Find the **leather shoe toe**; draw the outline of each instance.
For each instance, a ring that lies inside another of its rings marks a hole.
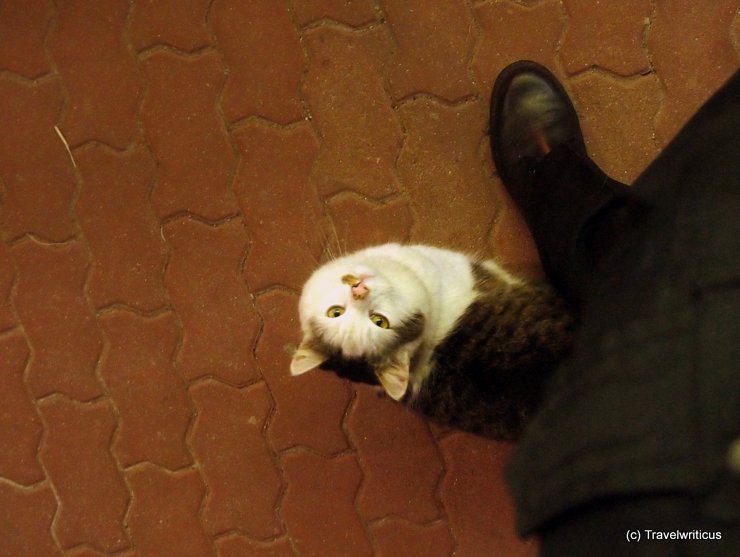
[[[491,99],[490,126],[491,147],[495,164],[500,177],[512,197],[526,215],[532,193],[532,186],[538,165],[549,152],[563,145],[580,155],[586,156],[586,150],[577,115],[567,94],[555,76],[542,65],[529,61],[521,61],[512,64],[503,70],[496,80]]]

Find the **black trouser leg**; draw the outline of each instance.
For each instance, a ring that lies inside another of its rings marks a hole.
[[[593,161],[576,154],[564,145],[550,152],[538,166],[535,175],[532,199],[526,214],[545,270],[550,280],[575,307],[579,306],[594,269],[639,214],[637,202],[629,187],[606,176]]]
[[[542,250],[551,250],[547,263],[556,280],[568,286],[575,277],[589,275],[577,262],[580,255],[599,255],[587,243],[612,238],[611,254],[594,274],[593,289],[583,304],[587,309],[581,333],[582,343],[554,380],[539,419],[535,416],[512,461],[517,473],[510,474],[525,534],[536,532],[542,538],[542,557],[594,555],[740,556],[740,472],[730,461],[731,442],[740,442],[740,376],[737,372],[740,295],[740,242],[740,71],[712,97],[626,193],[604,191],[606,225],[596,203],[579,201],[573,209],[564,205],[566,237],[558,240],[541,234]],[[592,175],[591,183],[598,183],[599,172],[565,154],[562,161],[571,177]],[[633,234],[619,241],[634,214],[631,203],[638,198],[649,208]],[[571,500],[565,486],[590,485],[591,495],[581,493]],[[574,424],[590,424],[579,432],[584,444],[570,443]],[[627,530],[640,533],[641,542],[627,542]],[[668,539],[651,538],[647,530],[666,532]],[[603,401],[618,401],[607,415]],[[590,200],[598,200],[599,188],[592,188]],[[673,495],[653,493],[657,489],[672,489]],[[586,179],[572,179],[571,184],[588,184]],[[635,398],[635,386],[644,392]]]
[[[592,160],[579,156],[564,146],[557,147],[542,160],[536,171],[532,196],[524,211],[538,247],[545,271],[550,279],[574,306],[580,305],[594,271],[599,263],[646,212],[653,203],[665,203],[665,196],[672,196],[682,187],[696,187],[695,183],[719,182],[712,187],[737,192],[738,182],[737,167],[740,156],[740,145],[726,143],[736,130],[740,100],[740,70],[697,112],[671,143],[637,180],[633,189],[606,176]]]

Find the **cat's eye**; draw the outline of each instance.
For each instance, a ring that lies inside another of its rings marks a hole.
[[[336,318],[344,314],[345,310],[345,308],[344,307],[335,305],[336,306],[332,306],[326,311],[326,316],[332,318]]]
[[[369,316],[373,324],[383,329],[388,329],[390,326],[388,319],[382,315],[377,313],[373,313]]]

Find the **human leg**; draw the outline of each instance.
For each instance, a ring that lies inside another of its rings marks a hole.
[[[632,517],[639,517],[647,509],[663,509],[648,513],[642,529],[672,528],[679,531],[722,532],[721,543],[710,547],[702,537],[658,546],[669,555],[740,555],[740,469],[729,456],[740,441],[740,375],[736,372],[740,354],[740,218],[740,74],[736,74],[699,112],[637,180],[630,191],[649,208],[630,233],[614,244],[595,270],[583,306],[583,319],[578,342],[571,356],[552,376],[543,405],[530,423],[512,459],[507,473],[517,507],[520,532],[542,536],[543,555],[578,555],[567,543],[589,555],[621,542]],[[663,525],[663,517],[677,511],[683,519]],[[656,501],[657,493],[672,493],[671,501]],[[598,211],[586,227],[599,226]],[[640,547],[623,547],[630,555]]]
[[[587,155],[577,115],[567,94],[558,81],[547,69],[533,62],[521,61],[508,66],[497,78],[491,99],[490,130],[493,157],[500,177],[525,218],[532,232],[548,277],[575,306],[579,304],[593,269],[619,236],[620,232],[638,212],[638,204],[628,187],[606,176]]]

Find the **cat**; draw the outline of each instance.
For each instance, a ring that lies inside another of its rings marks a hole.
[[[303,286],[298,308],[303,338],[292,358],[290,372],[295,376],[320,368],[348,379],[381,387],[387,395],[439,423],[497,439],[516,440],[538,402],[545,382],[551,370],[567,354],[572,342],[575,321],[562,299],[549,288],[517,278],[491,260],[482,260],[454,251],[430,246],[389,243],[370,247],[320,265]]]

